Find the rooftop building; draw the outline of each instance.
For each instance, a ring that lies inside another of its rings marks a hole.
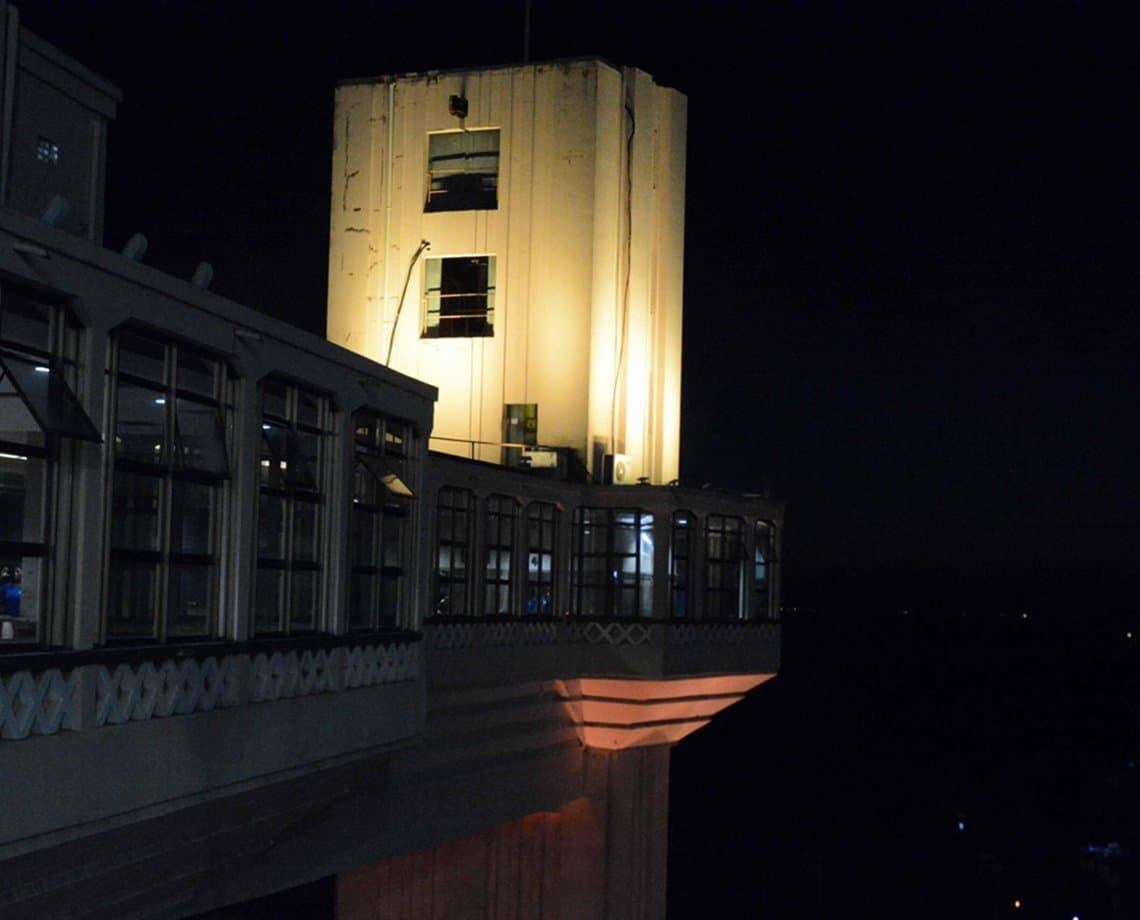
[[[371,163],[333,204],[333,263],[367,253],[388,268],[383,276],[347,268],[330,283],[330,343],[209,292],[208,265],[184,280],[151,269],[137,239],[121,253],[102,248],[103,143],[119,92],[19,26],[16,10],[1,3],[3,100],[38,100],[4,107],[0,271],[0,911],[5,916],[187,916],[288,891],[295,901],[326,892],[319,914],[353,917],[499,916],[663,917],[670,747],[779,670],[779,506],[768,499],[676,485],[681,224],[652,216],[655,207],[676,207],[683,176],[683,100],[642,74],[591,61],[351,84],[339,89],[337,164],[347,155]],[[589,256],[590,271],[558,267],[558,215],[580,194],[583,213],[562,220],[566,249]],[[400,137],[401,155],[390,157],[349,141],[359,105],[374,139]],[[560,332],[550,337],[530,296],[546,277]],[[356,207],[392,247],[344,224]],[[648,483],[619,484],[616,455]],[[582,176],[539,178],[564,163]],[[464,360],[469,387],[445,373]],[[576,114],[548,121],[533,114],[561,108]],[[666,178],[656,190],[638,163]],[[665,134],[642,151],[651,124]],[[442,374],[425,383],[400,370]],[[425,232],[433,247],[413,257]]]

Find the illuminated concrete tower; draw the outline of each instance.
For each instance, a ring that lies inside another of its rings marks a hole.
[[[328,339],[439,387],[432,448],[499,463],[502,441],[574,449],[597,477],[605,454],[628,456],[626,478],[668,482],[678,475],[686,98],[641,71],[590,59],[531,65],[415,74],[344,83],[336,91],[328,319]]]

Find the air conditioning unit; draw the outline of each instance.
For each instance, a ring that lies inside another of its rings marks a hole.
[[[556,451],[549,450],[523,449],[521,453],[520,465],[535,469],[549,469],[556,468],[558,464],[558,455]]]
[[[633,484],[635,480],[630,456],[623,454],[604,454],[602,468],[602,483],[606,485],[614,485]]]

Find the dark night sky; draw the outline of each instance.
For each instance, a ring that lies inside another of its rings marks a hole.
[[[683,480],[741,489],[768,488],[788,502],[785,603],[829,605],[874,597],[886,608],[936,606],[1118,609],[1140,584],[1136,353],[1140,344],[1140,217],[1137,22],[1129,14],[1090,4],[684,3],[667,13],[662,3],[534,2],[532,60],[592,54],[641,67],[689,95]],[[338,77],[505,62],[521,58],[522,2],[469,4],[309,3],[38,0],[19,5],[24,23],[118,84],[126,96],[111,135],[107,244],[119,247],[135,229],[148,234],[151,264],[186,276],[203,257],[216,265],[215,290],[323,334],[332,90]]]

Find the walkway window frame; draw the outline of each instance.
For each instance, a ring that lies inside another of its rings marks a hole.
[[[216,637],[221,627],[219,572],[230,475],[230,436],[233,414],[231,373],[224,358],[143,328],[125,327],[113,334],[111,368],[113,431],[107,513],[110,549],[103,608],[103,635],[108,642],[171,641]]]
[[[413,425],[369,409],[360,409],[353,415],[354,451],[349,533],[350,578],[346,623],[349,633],[399,627],[401,610],[409,607],[414,588],[405,577],[410,571],[410,539],[414,492],[413,459],[417,445]]]
[[[709,514],[705,520],[705,618],[717,620],[739,620],[745,616],[744,600],[745,523],[743,518],[731,515]]]
[[[574,511],[573,524],[574,542],[571,573],[574,613],[581,616],[609,618],[649,618],[653,611],[653,514],[638,508],[613,508],[579,507]]]
[[[260,382],[258,390],[261,408],[259,437],[256,565],[251,630],[256,636],[280,636],[315,633],[325,628],[323,575],[327,541],[325,525],[335,411],[331,398],[310,385],[271,375]]]
[[[477,504],[474,492],[468,489],[444,486],[437,492],[436,515],[436,549],[433,573],[433,614],[439,616],[470,616],[475,609],[471,590],[472,554],[474,547],[475,523]]]
[[[513,577],[516,535],[518,531],[519,503],[515,497],[501,494],[490,494],[484,501],[484,534],[483,611],[485,615],[513,615],[515,594],[513,587]]]
[[[552,615],[557,612],[556,600],[559,557],[558,535],[562,511],[559,505],[553,502],[531,502],[526,510],[527,568],[526,595],[524,609],[528,615]]]
[[[689,510],[677,510],[672,513],[669,556],[670,617],[678,619],[691,619],[694,615],[692,608],[692,579],[694,555],[694,541],[698,523],[696,515]]]
[[[759,621],[775,619],[772,603],[772,582],[773,550],[775,542],[775,525],[770,521],[758,518],[754,523],[753,578],[753,588],[750,618]]]
[[[102,442],[101,436],[75,395],[78,347],[82,329],[62,298],[46,295],[5,281],[0,283],[0,651],[18,651],[47,643],[50,630],[52,563],[58,568],[63,547],[57,546],[60,491],[60,458],[63,439]]]

